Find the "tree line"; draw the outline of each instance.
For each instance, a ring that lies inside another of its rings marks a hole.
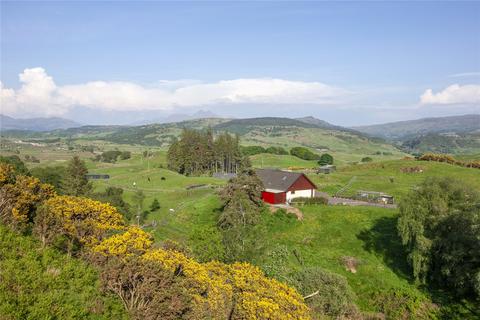
[[[173,142],[168,151],[167,156],[168,168],[185,175],[196,175],[218,173],[237,173],[240,169],[246,160],[242,155],[239,144],[239,135],[233,136],[228,133],[222,133],[215,137],[211,129],[203,131],[191,129],[184,129],[179,139]]]

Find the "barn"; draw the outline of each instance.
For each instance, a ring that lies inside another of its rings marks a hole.
[[[304,174],[274,169],[257,169],[256,174],[262,182],[265,190],[262,193],[262,199],[266,202],[272,204],[282,204],[289,203],[293,198],[305,197],[309,198],[314,197],[316,188],[315,184]]]

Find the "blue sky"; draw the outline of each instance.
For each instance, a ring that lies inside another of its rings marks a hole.
[[[16,2],[1,2],[1,56],[2,112],[17,117],[57,115],[92,123],[127,123],[134,118],[164,116],[173,113],[192,113],[198,110],[210,110],[222,116],[248,117],[269,115],[294,116],[313,115],[340,125],[353,125],[415,118],[480,112],[480,2],[128,2]]]

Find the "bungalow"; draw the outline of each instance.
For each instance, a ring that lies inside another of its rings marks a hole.
[[[316,185],[304,174],[273,169],[257,169],[256,173],[262,182],[265,190],[262,193],[262,199],[266,202],[272,204],[282,204],[289,203],[292,199],[302,197],[310,198],[315,196]]]

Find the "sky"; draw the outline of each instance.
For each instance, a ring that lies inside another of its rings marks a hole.
[[[192,114],[200,110],[209,111],[224,117],[284,116],[289,117],[313,116],[340,125],[350,126],[440,116],[480,113],[480,1],[429,2],[313,2],[264,1],[246,2],[196,2],[123,1],[85,2],[65,1],[43,2],[1,1],[0,71],[1,75],[0,113],[19,118],[59,116],[87,124],[127,124],[147,119],[160,119],[173,114]]]

